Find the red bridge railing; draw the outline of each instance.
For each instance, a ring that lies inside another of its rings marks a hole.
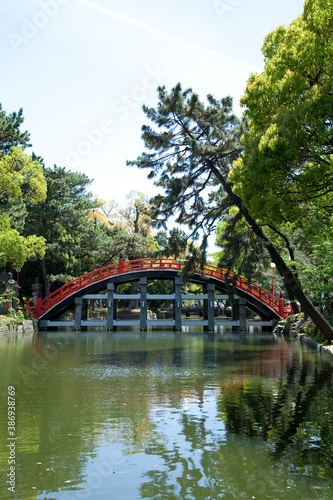
[[[85,288],[90,285],[111,277],[121,274],[152,270],[166,270],[181,271],[184,267],[185,263],[174,259],[143,259],[128,261],[123,261],[121,258],[118,263],[94,270],[67,283],[44,299],[38,299],[37,307],[32,309],[33,315],[38,319],[58,303],[80,290]],[[278,299],[259,286],[250,282],[245,277],[237,277],[233,273],[211,265],[205,265],[203,272],[204,277],[213,278],[224,282],[228,281],[230,282],[234,281],[236,288],[240,289],[253,296],[276,312],[282,318],[289,316],[292,312],[290,307],[284,307],[283,298]]]

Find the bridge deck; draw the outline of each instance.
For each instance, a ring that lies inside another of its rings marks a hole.
[[[64,285],[43,300],[39,299],[34,312],[35,317],[40,319],[45,325],[45,321],[55,320],[59,321],[56,315],[61,313],[63,307],[74,304],[78,298],[87,300],[96,298],[96,290],[106,289],[110,283],[117,283],[136,280],[153,279],[165,279],[171,276],[175,283],[184,267],[185,263],[174,259],[143,259],[125,262],[121,259],[118,263],[98,269],[79,277]],[[196,282],[200,281],[214,286],[211,290],[215,290],[215,286],[221,290],[231,289],[250,304],[250,302],[263,305],[269,313],[265,319],[282,318],[288,316],[291,312],[290,308],[285,308],[282,297],[278,299],[262,288],[243,277],[236,276],[232,273],[214,266],[207,265],[192,275],[189,279]],[[180,323],[179,317],[181,313],[181,300],[202,299],[206,304],[206,309],[212,309],[212,301],[218,300],[220,296],[206,290],[202,295],[182,294],[178,286],[178,293],[175,286],[175,293],[162,295],[149,294],[147,289],[143,288],[139,293],[127,295],[118,294],[116,290],[98,295],[99,299],[107,299],[110,308],[112,308],[110,301],[127,298],[140,300],[140,308],[147,309],[146,301],[161,299],[174,301],[176,311],[174,319],[164,325],[179,327]],[[146,316],[145,325],[162,324],[157,320],[149,320]],[[112,327],[121,325],[120,320],[113,316],[112,321]],[[147,312],[141,311],[141,319],[132,324],[138,324],[144,326],[143,316]],[[207,323],[208,316],[200,320],[203,326],[211,326],[213,322]],[[182,325],[192,324],[193,321],[181,320]],[[86,326],[86,319],[81,318],[81,326]],[[110,317],[106,324],[110,326]],[[214,324],[219,324],[216,319]],[[90,321],[89,325],[93,326]]]

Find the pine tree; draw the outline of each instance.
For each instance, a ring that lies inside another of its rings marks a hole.
[[[228,177],[233,162],[239,158],[242,152],[241,136],[245,129],[245,124],[232,113],[232,98],[226,98],[218,101],[211,96],[207,96],[208,104],[200,102],[199,97],[189,89],[183,92],[180,83],[168,94],[164,86],[158,89],[159,102],[156,109],[144,107],[144,111],[155,127],[143,126],[142,137],[146,146],[152,153],[144,153],[135,161],[127,162],[137,167],[150,169],[149,178],[155,178],[155,184],[164,189],[164,194],[156,195],[151,202],[155,209],[155,215],[163,225],[170,216],[175,216],[177,222],[185,224],[191,229],[194,235],[203,234],[203,249],[205,250],[208,235],[232,205],[236,206],[246,222],[274,262],[286,286],[300,303],[305,313],[309,315],[327,339],[333,339],[333,330],[307,297],[292,270],[286,263],[278,248],[264,231],[260,224],[250,213],[239,195],[235,193]]]

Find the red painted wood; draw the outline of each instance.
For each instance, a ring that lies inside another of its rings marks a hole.
[[[32,308],[32,312],[36,318],[40,317],[57,304],[67,297],[84,288],[92,284],[100,281],[120,274],[133,273],[140,271],[155,270],[173,270],[180,271],[184,268],[184,263],[173,259],[141,259],[129,261],[123,261],[122,259],[117,263],[92,271],[75,279],[64,285],[43,300],[39,300],[36,308]],[[292,314],[291,307],[284,307],[280,299],[276,299],[267,291],[243,277],[235,277],[234,273],[225,270],[211,265],[204,266],[203,276],[210,277],[225,282],[225,280],[232,281],[235,279],[236,287],[257,298],[272,309],[279,315],[284,318]]]

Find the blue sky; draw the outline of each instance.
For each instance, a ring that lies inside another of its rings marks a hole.
[[[5,111],[10,112],[24,108],[25,128],[30,132],[34,152],[43,157],[48,166],[55,164],[86,173],[93,181],[90,191],[107,201],[114,199],[122,204],[127,193],[135,189],[150,197],[154,190],[152,182],[146,179],[146,172],[125,165],[126,159],[134,159],[142,152],[141,125],[147,122],[141,108],[143,104],[154,106],[156,102],[156,87],[164,84],[169,90],[179,81],[184,88],[190,87],[203,98],[210,92],[217,98],[233,95],[235,113],[240,114],[239,100],[251,72],[260,72],[263,68],[263,59],[260,49],[265,36],[281,24],[288,24],[303,11],[303,0],[173,0],[166,2],[158,0],[124,1],[97,0],[0,0],[1,55],[0,100]]]

